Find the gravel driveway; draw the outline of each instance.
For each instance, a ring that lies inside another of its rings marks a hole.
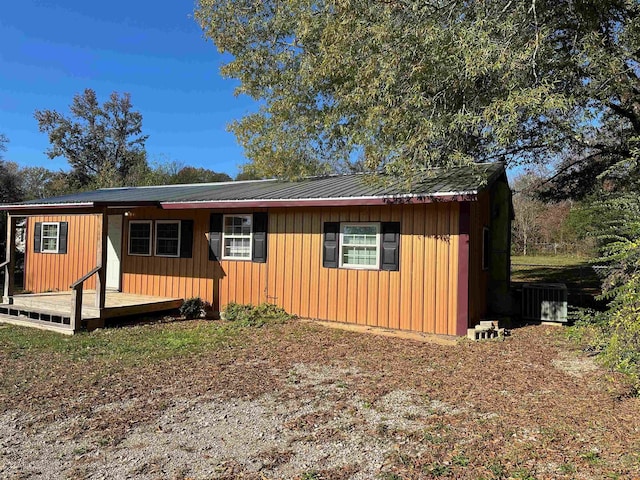
[[[35,391],[24,390],[31,398],[3,397],[4,410],[0,411],[0,478],[59,479],[296,479],[511,478],[571,478],[598,479],[609,473],[632,479],[639,470],[640,425],[637,398],[617,399],[603,388],[606,375],[587,357],[568,349],[556,331],[533,326],[522,330],[504,342],[468,343],[448,347],[348,333],[329,333],[321,327],[288,324],[260,332],[252,344],[216,355],[141,367],[134,377],[130,369],[87,377],[86,369],[70,370],[64,379],[54,373]],[[30,364],[25,370],[43,368],[37,375],[45,375],[47,365]]]

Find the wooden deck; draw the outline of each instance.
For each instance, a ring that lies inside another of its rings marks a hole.
[[[35,294],[21,294],[12,296],[13,304],[0,304],[0,322],[12,323],[59,331],[65,330],[72,331],[68,321],[71,314],[71,291]],[[95,305],[96,292],[91,290],[83,291],[82,306],[82,324],[76,327],[91,329],[104,326],[104,319],[164,311],[179,308],[183,301],[179,298],[171,298],[132,294],[110,291],[106,291],[105,307],[101,312]]]

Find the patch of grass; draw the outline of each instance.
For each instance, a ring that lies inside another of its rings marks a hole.
[[[82,333],[69,337],[55,333],[23,327],[11,326],[0,330],[0,349],[12,356],[57,354],[63,356],[65,361],[105,360],[132,364],[193,354],[235,344],[240,337],[241,329],[229,323],[203,322],[182,322],[173,324],[149,325],[97,330],[90,333]]]
[[[424,441],[434,444],[434,445],[441,444],[445,441],[443,438],[437,435],[435,435],[430,432],[425,432],[422,437]]]
[[[597,452],[592,451],[588,451],[588,452],[583,453],[579,456],[582,458],[592,465],[597,465],[601,460],[599,453]]]
[[[310,470],[312,471],[303,472],[300,478],[302,480],[321,480],[322,478],[321,474],[317,471],[315,470]]]
[[[80,456],[90,452],[91,450],[92,449],[87,446],[81,446],[73,449],[72,453],[74,454],[72,455]]]
[[[537,476],[536,478],[528,469],[524,468],[518,468],[511,473],[511,478],[523,480],[537,480]]]
[[[437,430],[445,432],[449,432],[451,430],[451,426],[441,420],[438,420],[434,425],[434,429]]]
[[[463,455],[463,454],[459,454],[452,457],[452,464],[456,466],[464,467],[468,466],[470,462],[469,458]]]
[[[378,478],[381,480],[402,480],[402,477],[395,473],[391,472],[383,472],[379,474]]]
[[[449,476],[451,473],[451,468],[447,465],[435,462],[426,467],[425,472],[429,474],[434,477],[440,477]]]
[[[559,466],[559,472],[562,474],[568,474],[575,473],[576,471],[576,467],[571,463],[564,463]]]
[[[529,265],[552,266],[568,266],[589,265],[589,259],[584,257],[565,255],[532,255],[522,256],[524,255],[516,256],[514,255],[510,257],[512,265],[523,265],[521,264]]]
[[[492,463],[486,467],[493,475],[495,479],[501,479],[505,477],[506,471],[505,467],[499,462],[496,462]]]

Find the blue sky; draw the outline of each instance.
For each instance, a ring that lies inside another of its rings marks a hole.
[[[142,113],[144,133],[148,134],[147,149],[150,161],[168,159],[235,175],[239,166],[246,161],[234,135],[226,131],[227,124],[255,109],[255,104],[246,97],[233,97],[235,81],[220,77],[219,68],[223,60],[212,42],[206,41],[192,15],[195,3],[188,1],[153,2],[145,0],[99,2],[72,0],[21,0],[4,3],[0,20],[0,129],[10,140],[4,159],[26,166],[43,166],[55,170],[68,168],[64,158],[50,160],[44,153],[48,146],[47,136],[39,131],[33,114],[36,109],[51,109],[66,113],[74,95],[89,87],[95,90],[102,103],[112,91],[130,92],[134,109]]]

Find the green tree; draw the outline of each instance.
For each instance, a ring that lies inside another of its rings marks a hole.
[[[603,292],[600,298],[608,301],[605,311],[589,310],[578,311],[579,329],[596,335],[586,335],[594,346],[601,350],[601,358],[606,365],[625,374],[630,381],[630,387],[635,394],[640,393],[640,201],[637,194],[621,193],[603,193],[598,200],[592,200],[585,213],[595,220],[595,229],[601,255],[597,262],[606,264],[609,272],[603,282]]]
[[[244,164],[241,168],[240,172],[236,176],[234,180],[238,181],[253,180],[259,180],[265,178],[264,176],[259,174],[255,169],[253,164]]]
[[[7,148],[6,146],[9,141],[6,135],[0,133],[0,203],[10,203],[20,201],[23,195],[20,179],[18,173],[18,167],[15,163],[5,161],[3,155]],[[4,224],[0,226],[0,232],[4,231]]]
[[[180,184],[201,183],[222,182],[231,181],[232,179],[227,173],[219,173],[208,169],[189,166],[185,166],[177,172],[171,183]]]
[[[233,179],[228,175],[204,168],[188,166],[179,161],[166,159],[162,161],[157,162],[145,173],[143,181],[139,184],[150,185],[204,183],[230,181]]]
[[[249,158],[261,175],[293,177],[332,170],[348,170],[349,163],[360,162],[370,170],[384,170],[409,177],[427,167],[469,161],[550,162],[565,161],[555,181],[580,175],[585,184],[614,164],[629,160],[634,137],[640,133],[640,82],[638,77],[639,9],[638,0],[596,0],[461,1],[412,2],[403,0],[199,0],[195,15],[207,37],[232,58],[221,70],[222,74],[241,81],[236,91],[260,101],[260,110],[230,125]]]
[[[70,115],[65,115],[54,110],[36,110],[35,115],[40,131],[48,135],[51,146],[46,152],[49,158],[65,157],[71,166],[70,185],[78,188],[119,186],[132,184],[130,175],[146,165],[145,142],[148,137],[142,134],[142,115],[133,109],[129,93],[120,95],[116,92],[112,93],[107,101],[100,105],[94,90],[87,89],[82,93],[74,96],[70,109]]]
[[[13,203],[22,200],[23,193],[19,176],[17,172],[18,168],[16,164],[11,162],[7,162],[3,159],[3,155],[7,148],[6,144],[10,141],[4,134],[0,133],[0,203]],[[6,212],[0,212],[0,258],[5,259],[6,233]]]
[[[24,193],[24,200],[39,199],[72,193],[78,190],[78,186],[71,183],[73,180],[69,173],[62,171],[53,171],[43,167],[32,167],[23,167],[18,169],[17,174],[20,181],[21,189]]]

